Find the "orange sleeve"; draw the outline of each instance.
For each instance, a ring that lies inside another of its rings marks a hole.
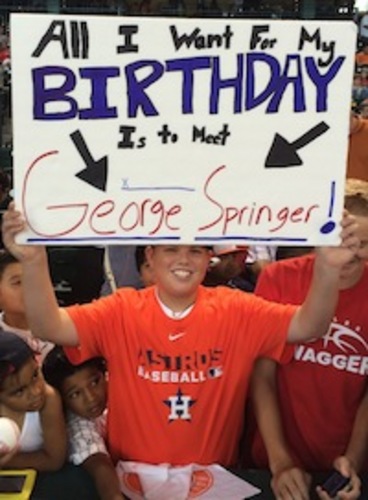
[[[76,326],[80,344],[76,347],[65,347],[64,350],[70,361],[75,364],[80,363],[89,358],[99,356],[105,357],[109,342],[108,338],[113,336],[113,332],[117,330],[116,318],[117,316],[116,311],[123,308],[118,302],[114,294],[86,304],[70,306],[66,308],[67,312]]]
[[[286,344],[290,322],[299,306],[288,304],[282,304],[264,299],[256,296],[252,296],[253,300],[253,318],[251,319],[253,326],[253,335],[252,337],[257,344],[257,350],[260,357],[267,357],[279,362],[283,357],[284,351]]]

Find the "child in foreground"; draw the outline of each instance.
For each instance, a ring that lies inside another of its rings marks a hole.
[[[105,444],[106,430],[107,383],[105,374],[106,370],[105,363],[102,358],[92,358],[78,365],[70,364],[61,347],[54,347],[44,360],[43,367],[44,376],[48,383],[58,390],[61,395],[67,415],[67,429],[69,445],[68,458],[75,465],[82,465],[93,478],[101,500],[121,500],[122,496],[116,472]]]
[[[60,469],[64,463],[67,445],[65,424],[60,396],[54,388],[46,384],[34,353],[27,343],[14,333],[0,330],[0,416],[9,418],[17,424],[21,432],[19,444],[17,449],[0,457],[0,468],[22,469],[31,468],[40,471],[54,471]]]
[[[309,293],[301,307],[273,303],[243,292],[223,287],[206,288],[201,285],[212,256],[210,248],[196,245],[166,245],[148,246],[145,253],[155,279],[155,285],[139,290],[123,288],[90,304],[59,309],[49,275],[46,250],[38,245],[18,245],[15,236],[26,228],[26,221],[12,203],[4,215],[2,228],[4,243],[10,252],[21,261],[23,268],[23,284],[27,315],[31,328],[42,339],[73,348],[68,353],[70,360],[78,364],[96,356],[102,356],[107,360],[109,372],[108,423],[108,448],[113,460],[126,460],[151,464],[167,463],[173,466],[191,464],[219,464],[228,468],[237,462],[239,440],[243,431],[244,411],[251,371],[256,359],[266,356],[279,361],[286,342],[300,342],[325,333],[332,319],[338,297],[338,279],[340,270],[355,254],[360,242],[354,217],[345,214],[341,223],[341,243],[339,247],[324,247],[317,250]]]

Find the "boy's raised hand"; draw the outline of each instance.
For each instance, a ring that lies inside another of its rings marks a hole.
[[[15,238],[18,233],[25,229],[26,225],[25,221],[21,213],[15,207],[15,203],[11,202],[8,207],[3,216],[2,225],[3,242],[8,251],[18,260],[21,262],[36,260],[39,256],[44,255],[44,247],[33,245],[21,245],[16,243]]]
[[[360,245],[360,241],[357,235],[358,224],[357,223],[355,217],[344,210],[343,218],[341,222],[341,242],[339,246],[322,246],[316,248],[316,254],[321,262],[331,267],[337,268],[339,269],[350,262],[354,257]]]

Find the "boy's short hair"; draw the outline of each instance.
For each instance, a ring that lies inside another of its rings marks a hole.
[[[35,355],[34,351],[31,348],[23,339],[14,333],[0,328],[0,388],[7,377],[19,371],[26,362]]]
[[[138,245],[140,246],[136,246],[135,253],[135,258],[136,268],[138,272],[139,273],[140,273],[142,265],[146,262],[146,258],[145,251],[147,246],[145,245]]]
[[[1,278],[5,270],[10,264],[19,263],[18,259],[12,255],[12,254],[5,250],[0,249],[0,278]]]
[[[363,216],[368,216],[368,182],[358,179],[350,178],[346,180],[345,188],[345,192],[344,205],[347,210],[353,214]]]
[[[104,374],[106,371],[106,361],[101,357],[97,357],[91,358],[77,365],[71,363],[65,354],[63,348],[59,346],[55,346],[47,355],[44,360],[42,366],[43,375],[47,383],[54,387],[60,392],[65,379],[73,375],[83,369],[92,366],[96,368]]]

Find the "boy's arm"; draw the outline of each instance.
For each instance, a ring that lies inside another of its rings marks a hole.
[[[361,402],[356,414],[350,440],[344,455],[336,458],[333,465],[340,473],[347,477],[350,477],[350,491],[338,493],[341,500],[354,500],[360,497],[361,480],[357,474],[364,466],[368,457],[368,428],[367,424],[368,420],[368,389]],[[318,493],[321,499],[327,498],[319,488]]]
[[[84,467],[91,476],[97,488],[99,495],[102,500],[110,500],[121,499],[122,495],[117,474],[109,454],[102,434],[104,433],[103,429],[106,424],[106,414],[99,418],[100,425],[97,425],[96,420],[91,420],[84,418],[72,413],[68,413],[67,424],[69,447],[69,461],[76,465],[80,465]]]
[[[296,466],[289,451],[284,434],[278,400],[276,376],[277,365],[274,361],[267,358],[261,358],[256,362],[251,381],[252,395],[257,423],[266,448],[269,462],[269,466],[273,476],[271,484],[274,493],[277,498],[281,500],[291,498],[299,498],[302,500],[309,500],[309,489],[311,478],[306,472]]]
[[[120,490],[119,480],[111,459],[109,455],[102,453],[97,453],[88,457],[82,464],[82,465],[92,477],[95,484],[101,500],[121,500],[123,496]]]
[[[104,436],[106,433],[106,413],[96,419],[88,419],[71,412],[68,412],[67,417],[67,430],[69,446],[68,452],[68,460],[75,465],[81,465],[89,457],[95,454],[103,454],[108,455],[108,451],[105,442]]]
[[[61,400],[59,394],[51,387],[47,386],[46,404],[40,412],[41,422],[44,440],[42,449],[32,452],[20,452],[13,457],[6,465],[7,468],[33,468],[39,471],[52,471],[59,470],[63,465],[66,458],[67,444],[66,429]]]
[[[3,241],[8,251],[14,255],[22,265],[23,270],[22,283],[28,322],[34,335],[42,339],[51,341],[57,344],[74,346],[78,344],[78,336],[74,325],[67,312],[59,308],[54,291],[49,273],[47,255],[44,247],[32,245],[20,245],[15,242],[15,236],[26,227],[20,212],[16,211],[12,202],[4,214],[2,225]]]
[[[353,428],[348,446],[345,452],[345,456],[353,466],[356,471],[360,471],[363,467],[368,457],[368,424],[367,426],[368,418],[368,386],[366,392],[361,402],[355,417]]]
[[[316,249],[316,255],[312,280],[309,291],[305,300],[294,315],[290,323],[288,334],[288,342],[299,342],[314,338],[323,336],[327,331],[335,310],[337,304],[339,289],[339,278],[342,267],[351,261],[359,247],[359,240],[356,235],[357,225],[354,217],[345,212],[342,220],[341,243],[338,247],[321,247]]]

